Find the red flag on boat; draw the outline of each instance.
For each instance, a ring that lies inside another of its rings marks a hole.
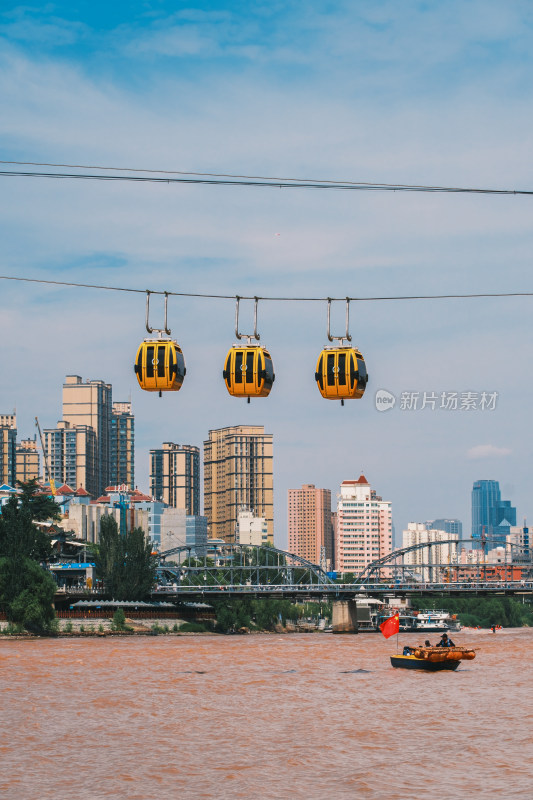
[[[385,638],[389,639],[388,638],[393,635],[399,633],[399,613],[397,612],[392,616],[379,625],[380,629]]]

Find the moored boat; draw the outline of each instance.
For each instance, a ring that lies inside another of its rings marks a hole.
[[[451,615],[448,611],[440,610],[422,610],[415,613],[416,617],[415,626],[416,631],[428,633],[433,632],[443,632],[448,631],[457,632],[461,630],[461,625],[455,614]]]

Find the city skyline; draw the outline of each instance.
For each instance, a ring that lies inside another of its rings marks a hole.
[[[290,483],[286,490],[282,507],[278,505],[274,521],[274,530],[277,545],[288,548],[289,540],[289,521],[287,511],[287,494],[290,490]],[[135,482],[136,486],[142,491],[150,492],[151,481],[150,477],[150,465],[154,453],[163,452],[161,448],[152,447],[146,457],[147,463],[143,465],[144,455],[135,451],[135,475],[147,475],[145,483]],[[397,531],[393,542],[395,547],[400,547],[402,543],[402,531],[410,523],[419,523],[424,517],[420,514],[407,512],[405,524],[397,524],[398,515],[395,511],[395,505],[393,500],[392,508],[393,531]],[[432,521],[443,523],[445,530],[451,525],[450,529],[456,531],[458,521],[462,524],[464,531],[463,535],[467,537],[470,535],[470,521],[472,517],[472,506],[470,505],[465,519],[458,520],[450,517],[433,519]],[[21,467],[28,457],[33,460],[35,457],[32,450],[24,456],[21,451],[24,445],[27,447],[33,443],[29,437],[22,438],[17,435],[15,456]],[[336,488],[331,482],[326,488],[331,494],[332,513],[337,509],[337,499],[340,495],[340,486],[342,482],[352,479],[347,472],[342,475],[339,483]],[[127,403],[113,402],[112,409],[118,420],[123,415],[134,418],[131,400]],[[518,521],[528,518],[528,508],[515,510],[515,516],[511,521],[512,525]],[[183,446],[187,449],[197,450],[199,459],[203,464],[203,459],[199,456],[203,453],[201,445],[188,444]],[[37,452],[40,456],[40,467],[41,477],[45,478],[44,469],[44,464],[41,454],[40,443],[37,443]],[[5,422],[12,417],[17,425],[17,434],[20,428],[16,414],[5,414],[1,415]],[[199,485],[196,478],[194,483],[196,496],[194,508],[198,509],[199,497]],[[471,484],[492,482],[499,485],[498,481],[476,478]],[[64,481],[74,489],[78,488],[75,480],[70,481]],[[182,447],[166,442],[170,449]],[[116,485],[125,481],[114,481],[110,479],[109,484]],[[465,489],[465,494],[467,491],[470,500],[473,488]],[[94,379],[93,383],[105,383],[98,379]],[[57,474],[56,479],[63,483],[61,476]],[[205,510],[203,503],[203,490],[202,493],[202,514]],[[93,491],[92,495],[95,500],[98,494]],[[45,428],[45,439],[50,432]],[[7,442],[7,434],[3,433],[3,437]],[[3,454],[5,450],[5,445],[0,450]],[[132,423],[128,421],[128,432]],[[504,504],[507,508],[509,504],[507,500]],[[275,491],[275,496],[282,494]],[[276,478],[273,485],[276,489]],[[203,476],[200,484],[203,486]],[[276,467],[274,458],[274,472]],[[111,382],[105,385],[112,386]],[[306,485],[305,480],[302,486]],[[448,509],[444,509],[445,514]]]

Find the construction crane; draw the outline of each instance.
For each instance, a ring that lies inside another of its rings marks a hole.
[[[55,498],[56,490],[55,483],[51,475],[51,471],[49,465],[47,452],[45,447],[41,429],[38,418],[35,416],[35,421],[39,434],[42,449],[43,453],[43,459],[46,471],[47,476],[50,486],[52,494]]]

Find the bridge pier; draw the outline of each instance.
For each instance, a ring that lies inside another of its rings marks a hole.
[[[333,633],[358,633],[357,613],[355,600],[335,600],[332,604],[332,629]]]

